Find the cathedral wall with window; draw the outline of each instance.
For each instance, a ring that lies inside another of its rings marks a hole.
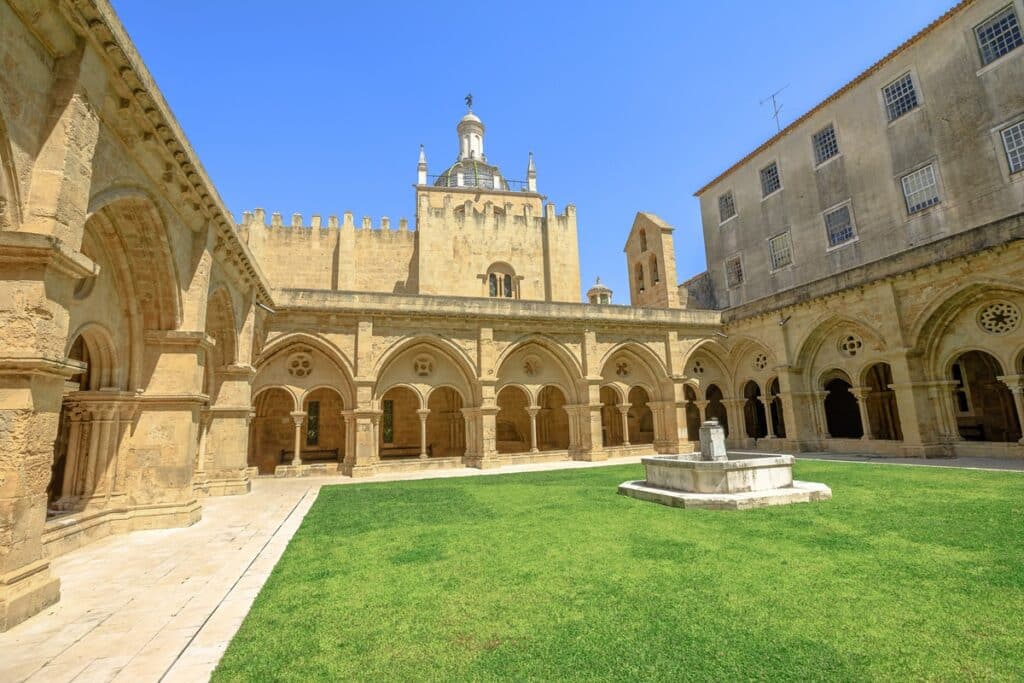
[[[731,306],[824,277],[1020,212],[1024,202],[1024,174],[1011,161],[1007,146],[1015,150],[1024,138],[1024,47],[992,48],[991,27],[1011,14],[1018,25],[1024,16],[1024,1],[981,0],[960,6],[893,53],[699,192],[708,265],[719,306]]]

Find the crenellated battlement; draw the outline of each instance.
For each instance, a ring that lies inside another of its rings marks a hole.
[[[500,204],[490,201],[479,203],[469,200],[462,202],[454,202],[451,196],[445,196],[443,207],[431,207],[424,196],[420,201],[419,214],[421,218],[433,219],[462,228],[466,227],[499,229],[508,227],[538,225],[545,220],[549,226],[567,226],[575,223],[576,209],[573,204],[566,205],[562,214],[558,214],[554,203],[546,204],[542,212],[537,212],[531,204],[518,204],[508,201]]]
[[[344,231],[354,232],[356,239],[378,238],[391,239],[411,238],[413,233],[406,218],[399,219],[396,229],[390,218],[385,216],[380,218],[378,224],[374,225],[371,217],[363,216],[357,224],[353,212],[345,212],[340,222],[337,215],[329,215],[325,223],[320,213],[312,215],[309,224],[305,223],[301,213],[293,213],[287,223],[280,212],[273,212],[268,223],[265,209],[258,208],[253,211],[245,211],[239,229],[265,239],[281,238],[285,239],[304,238],[315,239]],[[252,230],[260,226],[264,230]]]

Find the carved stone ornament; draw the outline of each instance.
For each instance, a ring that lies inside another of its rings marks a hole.
[[[1020,309],[1009,301],[995,301],[982,306],[978,314],[977,321],[982,330],[990,334],[997,335],[1007,334],[1018,328],[1021,317]]]
[[[304,378],[311,374],[313,367],[311,354],[307,351],[297,351],[289,356],[287,362],[287,370],[290,375],[297,378]]]
[[[413,362],[413,370],[416,375],[420,377],[426,377],[432,374],[434,367],[434,359],[428,354],[421,354],[416,356]]]
[[[857,336],[853,334],[849,334],[840,338],[838,346],[841,354],[848,357],[855,357],[859,353],[863,346],[862,340]]]
[[[526,375],[530,377],[536,377],[540,372],[542,365],[540,358],[534,355],[528,355],[523,362],[523,370]]]

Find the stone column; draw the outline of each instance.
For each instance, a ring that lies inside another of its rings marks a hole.
[[[776,439],[774,420],[772,418],[772,413],[771,408],[772,398],[765,399],[762,395],[756,398],[762,406],[765,414],[767,433],[766,439]]]
[[[1019,424],[1022,428],[1022,433],[1024,430],[1024,375],[1011,375],[1007,376],[1000,376],[996,378],[1006,385],[1012,393]],[[1018,442],[1024,445],[1024,433]]]
[[[430,409],[418,409],[416,412],[419,418],[420,424],[420,452],[419,456],[422,460],[428,458],[427,445],[427,437],[426,426],[427,418],[430,412]]]
[[[298,467],[301,463],[302,428],[306,417],[306,413],[301,411],[294,411],[290,413],[294,424],[294,447],[293,458],[291,464],[294,467]]]
[[[872,390],[868,387],[857,386],[850,388],[850,392],[856,399],[862,424],[862,432],[863,430],[862,440],[873,440],[874,438],[871,428],[867,403],[867,399]]]
[[[538,407],[527,407],[526,410],[530,419],[530,453],[539,453],[537,435],[537,418],[540,408]]]
[[[810,392],[810,396],[812,397],[814,414],[817,425],[817,433],[825,439],[832,439],[831,435],[828,431],[827,414],[823,403],[829,394],[825,389],[820,391]]]
[[[626,447],[630,446],[628,427],[628,413],[630,406],[628,405],[617,405],[616,407],[620,413],[622,423],[623,437],[622,446]]]
[[[700,424],[703,424],[707,420],[706,413],[706,408],[711,402],[707,400],[695,400],[691,402],[698,408],[699,412]]]
[[[728,435],[727,439],[737,445],[747,438],[746,429],[745,415],[744,411],[745,399],[733,399],[723,399],[722,402],[726,408],[729,421]]]

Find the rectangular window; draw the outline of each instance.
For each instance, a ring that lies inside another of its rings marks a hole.
[[[737,286],[743,282],[744,277],[741,260],[740,256],[736,256],[726,261],[725,267],[726,267],[727,282],[729,287],[733,287]]]
[[[1011,174],[1024,170],[1024,120],[1001,131],[1002,138]]]
[[[954,393],[957,415],[968,416],[972,414],[969,389],[966,383],[962,363],[958,361],[953,364],[952,369],[952,375],[956,385]]]
[[[792,264],[792,251],[789,231],[769,239],[769,244],[772,269],[775,270]]]
[[[975,34],[983,65],[987,65],[1000,57],[1021,46],[1024,42],[1017,16],[1011,4],[975,28]]]
[[[394,442],[394,411],[393,400],[382,400],[381,430],[383,443],[390,444]]]
[[[939,197],[937,183],[932,164],[902,177],[901,181],[908,213],[912,214],[939,203]]]
[[[854,232],[850,210],[848,204],[830,212],[825,215],[825,222],[829,246],[834,247],[844,243],[850,240],[854,237]]]
[[[897,119],[918,106],[918,99],[911,73],[907,73],[883,89],[884,98],[889,121],[893,121]]]
[[[306,446],[315,446],[319,443],[320,421],[320,401],[309,401],[307,409],[306,442]]]
[[[834,156],[838,155],[839,151],[834,127],[831,124],[815,134],[812,139],[816,165],[820,165]]]
[[[777,164],[774,162],[769,165],[760,171],[760,178],[763,198],[780,189],[781,185],[779,172]]]
[[[718,201],[720,216],[720,223],[722,223],[736,215],[735,204],[733,194],[731,191],[720,196]]]

